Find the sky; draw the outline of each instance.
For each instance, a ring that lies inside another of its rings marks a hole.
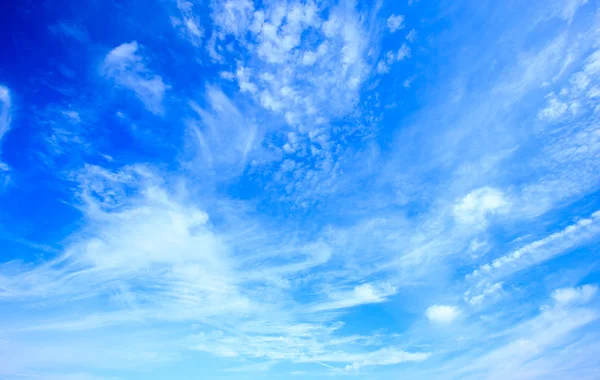
[[[0,4],[0,370],[1,379],[340,379],[600,379],[600,3],[596,0],[286,0],[20,0]]]

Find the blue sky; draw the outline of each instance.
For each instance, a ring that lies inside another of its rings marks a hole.
[[[600,13],[597,0],[494,1],[140,0],[32,1],[7,1],[0,6],[0,207],[0,377],[6,379],[309,379],[354,377],[368,379],[597,379],[600,375],[600,71]]]

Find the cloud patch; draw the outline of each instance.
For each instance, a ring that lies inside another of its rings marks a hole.
[[[143,55],[141,46],[135,41],[122,44],[110,51],[105,58],[102,67],[102,74],[107,78],[114,81],[117,86],[133,91],[144,105],[147,110],[155,114],[160,115],[164,113],[163,101],[165,93],[170,87],[163,82],[162,77],[151,71],[147,66],[147,60]]]
[[[393,33],[403,29],[405,27],[404,22],[404,16],[402,15],[391,15],[387,20],[387,27],[390,32]]]
[[[456,306],[446,305],[433,305],[427,309],[425,314],[428,319],[432,322],[438,324],[449,324],[453,322],[460,315],[460,311]]]

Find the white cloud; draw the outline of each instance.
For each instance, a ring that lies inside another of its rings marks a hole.
[[[479,305],[483,303],[485,299],[495,295],[502,291],[502,282],[498,282],[487,286],[482,291],[475,295],[471,294],[471,291],[467,291],[465,295],[465,301],[472,305]]]
[[[63,22],[53,25],[49,26],[49,29],[55,34],[62,34],[69,37],[74,39],[80,42],[88,42],[90,39],[89,35],[87,31],[83,26],[71,23]]]
[[[398,51],[397,56],[397,60],[404,60],[405,58],[409,58],[411,54],[411,51],[409,47],[404,43],[403,43],[401,47]]]
[[[490,281],[507,276],[511,274],[570,251],[574,248],[583,244],[600,234],[600,226],[598,222],[600,215],[600,211],[595,213],[589,218],[584,218],[560,231],[552,234],[542,239],[532,242],[508,254],[498,257],[490,263],[484,264],[465,277],[475,279],[481,279],[477,286],[480,288],[489,286]]]
[[[390,72],[390,66],[394,64],[395,62],[403,60],[410,57],[410,48],[406,44],[402,44],[401,48],[397,52],[389,51],[385,54],[385,58],[379,61],[376,67],[376,71],[380,74],[384,74]],[[404,87],[409,87],[412,80],[412,77],[406,81]]]
[[[404,16],[402,15],[391,15],[387,20],[387,25],[388,29],[391,33],[395,33],[395,32],[404,28]]]
[[[584,63],[584,72],[589,75],[592,76],[596,76],[600,75],[600,49],[598,50],[597,50],[588,57],[586,59]]]
[[[3,137],[10,128],[11,118],[11,106],[12,108],[10,92],[8,88],[0,84],[0,152],[1,154],[2,142]],[[0,189],[4,185],[8,183],[10,180],[8,173],[10,169],[8,165],[0,160]]]
[[[498,213],[505,212],[509,204],[501,190],[486,187],[474,190],[468,194],[459,202],[454,207],[454,216],[458,222],[470,224],[479,224],[486,225],[486,216]]]
[[[433,305],[427,309],[425,314],[428,319],[432,322],[442,324],[448,324],[452,322],[460,315],[460,311],[456,306],[442,305]]]
[[[343,115],[350,111],[357,99],[360,84],[365,80],[368,73],[367,58],[367,35],[360,16],[350,4],[343,4],[330,10],[328,18],[320,19],[315,3],[294,2],[287,4],[268,4],[264,10],[254,10],[252,3],[243,1],[217,1],[213,8],[213,20],[223,35],[233,35],[252,58],[238,64],[236,75],[240,89],[251,94],[262,107],[282,116],[291,125],[305,132],[323,126],[330,117]],[[314,44],[314,39],[301,39],[305,33],[313,33],[320,43]]]
[[[414,29],[413,29],[407,34],[406,39],[410,42],[414,42],[416,40],[417,34],[416,30]]]
[[[388,284],[377,284],[365,283],[367,284],[356,285],[352,291],[340,292],[334,292],[329,295],[330,300],[316,305],[311,309],[316,310],[328,310],[348,308],[365,304],[369,304],[385,302],[389,296],[396,294],[396,288]]]
[[[599,315],[596,311],[579,308],[552,307],[544,310],[540,314],[501,333],[501,335],[508,335],[508,341],[491,351],[463,358],[447,365],[446,372],[450,374],[450,378],[456,378],[479,379],[483,378],[498,379],[515,378],[519,379],[536,378],[562,378],[566,374],[573,374],[578,372],[578,367],[588,365],[590,356],[585,351],[595,347],[584,340],[577,339],[571,334],[586,325],[598,319]],[[580,361],[581,356],[587,359]]]
[[[377,72],[380,74],[388,73],[389,71],[389,67],[386,61],[382,60],[380,61],[379,61],[376,67]]]
[[[336,334],[343,323],[335,320],[331,311],[366,304],[383,302],[397,290],[387,283],[367,283],[348,288],[329,277],[329,286],[310,301],[298,302],[294,298],[300,282],[305,286],[314,281],[304,275],[308,269],[316,270],[331,259],[331,248],[323,242],[301,245],[274,240],[275,233],[260,232],[261,226],[254,220],[244,221],[243,213],[233,205],[216,204],[224,210],[217,215],[227,221],[222,229],[217,229],[210,220],[209,213],[190,201],[190,191],[180,183],[172,189],[168,184],[177,182],[143,165],[135,165],[112,171],[89,165],[77,176],[79,207],[84,217],[85,227],[71,236],[62,253],[40,265],[13,262],[0,266],[0,297],[4,300],[20,300],[69,303],[83,298],[107,300],[95,305],[88,315],[66,312],[59,315],[38,317],[37,322],[23,321],[10,322],[15,331],[39,334],[65,331],[90,336],[94,330],[124,325],[143,336],[148,325],[166,326],[186,322],[202,323],[202,332],[188,337],[174,337],[169,326],[161,329],[165,342],[184,342],[188,349],[206,352],[219,357],[234,357],[305,363],[332,363],[331,370],[336,365],[354,367],[388,365],[408,361],[423,361],[429,353],[403,351],[389,342],[390,336],[380,333],[369,335],[352,335]],[[218,90],[212,90],[216,110],[199,111],[233,113]],[[325,296],[326,302],[314,303]],[[207,135],[212,127],[207,125]]]
[[[348,364],[344,369],[346,371],[356,371],[363,367],[372,366],[394,365],[405,362],[421,362],[429,358],[432,354],[428,353],[420,352],[415,353],[407,352],[394,349],[384,349],[366,354],[347,354],[344,361],[352,361],[352,364]]]
[[[174,27],[178,29],[181,35],[195,46],[199,46],[201,42],[204,33],[200,23],[199,17],[194,14],[193,9],[194,5],[192,2],[185,0],[176,0],[178,9],[181,17],[171,17],[171,21]]]
[[[8,88],[0,84],[0,143],[5,133],[10,129],[11,115],[11,97],[10,92]]]
[[[555,290],[551,295],[555,302],[561,305],[586,303],[592,299],[597,292],[598,288],[596,285],[591,285],[587,284],[576,288],[563,288]]]
[[[163,100],[165,92],[169,87],[163,81],[161,77],[147,68],[146,60],[140,51],[140,47],[136,41],[129,43],[125,43],[115,48],[105,57],[102,69],[103,74],[108,78],[113,80],[119,86],[134,91],[137,96],[144,104],[149,111],[156,114],[160,114],[164,113]]]
[[[64,111],[62,112],[65,117],[72,123],[74,123],[76,124],[81,122],[81,118],[78,112],[76,111],[70,110],[68,111]]]
[[[250,0],[218,0],[212,2],[213,11],[212,16],[215,24],[223,34],[231,34],[237,37],[242,37],[250,25],[254,11],[254,3]]]
[[[194,102],[190,102],[191,107],[200,117],[200,122],[192,121],[188,123],[197,139],[200,155],[201,165],[211,170],[217,170],[214,174],[226,176],[239,173],[244,168],[249,155],[257,146],[261,139],[260,132],[256,124],[247,118],[221,90],[215,87],[209,86],[205,92],[209,107],[203,108]]]
[[[563,6],[561,13],[561,17],[566,20],[570,23],[580,7],[587,4],[588,0],[567,0],[563,2],[559,2],[559,6]]]
[[[263,9],[256,9],[252,3],[224,1],[214,1],[212,17],[215,24],[215,50],[226,57],[233,52],[226,49],[233,42],[240,50],[236,55],[236,78],[239,89],[259,107],[256,111],[258,117],[262,117],[264,112],[271,114],[265,127],[270,130],[291,128],[298,137],[297,149],[290,149],[292,144],[285,140],[288,130],[282,131],[283,140],[277,139],[270,141],[263,156],[249,162],[256,173],[272,173],[273,188],[280,188],[285,195],[282,201],[295,203],[299,207],[307,207],[325,192],[332,192],[336,189],[327,185],[338,178],[341,158],[347,149],[335,141],[342,136],[347,139],[367,135],[371,125],[360,125],[350,128],[335,129],[336,122],[359,112],[361,86],[372,74],[377,58],[370,49],[370,42],[375,29],[370,23],[375,23],[374,14],[360,13],[354,2],[342,1],[322,13],[314,2],[292,1],[286,3],[266,2]],[[302,162],[293,173],[280,166],[286,158]],[[231,26],[236,19],[236,27]],[[338,135],[334,140],[332,134]]]
[[[219,76],[224,79],[228,81],[232,81],[235,80],[236,76],[231,72],[225,71],[223,71],[219,73]]]
[[[572,86],[575,91],[582,91],[586,89],[590,83],[590,79],[588,75],[587,75],[583,72],[579,72],[577,73],[576,73],[571,77],[570,82]]]
[[[369,336],[353,335],[342,338],[334,338],[328,334],[336,330],[341,326],[330,327],[325,329],[316,325],[300,325],[289,328],[280,325],[271,327],[280,329],[279,334],[259,336],[253,339],[242,336],[231,336],[216,332],[208,334],[199,334],[192,338],[193,344],[192,349],[208,352],[218,357],[245,357],[275,361],[287,360],[297,363],[316,363],[322,365],[335,372],[342,372],[368,366],[382,366],[398,364],[404,362],[422,362],[432,355],[427,352],[408,352],[391,346],[365,351],[364,347],[380,345],[381,336]],[[363,346],[363,350],[353,352],[344,350],[339,346],[348,344]],[[196,344],[196,340],[204,343]],[[344,367],[336,367],[337,363]]]
[[[554,94],[550,94],[550,96],[546,107],[539,112],[538,117],[543,120],[553,121],[559,118],[565,114],[569,106],[565,103],[560,101]]]

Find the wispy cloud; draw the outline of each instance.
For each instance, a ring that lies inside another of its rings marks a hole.
[[[64,252],[51,261],[39,266],[16,262],[3,266],[0,279],[0,297],[5,300],[33,300],[47,302],[68,302],[111,295],[106,309],[76,319],[40,320],[34,326],[18,328],[23,332],[90,331],[122,325],[135,325],[141,323],[171,323],[196,320],[211,326],[214,330],[186,337],[189,349],[202,351],[218,357],[243,357],[303,363],[323,362],[357,367],[395,364],[405,361],[423,361],[429,353],[401,351],[385,341],[391,338],[383,335],[344,337],[336,338],[335,333],[344,324],[327,317],[328,310],[354,307],[364,304],[384,302],[387,297],[395,293],[395,289],[385,284],[364,284],[355,286],[351,292],[335,292],[327,294],[329,301],[317,305],[297,303],[293,299],[293,292],[298,285],[289,282],[311,267],[326,263],[330,254],[315,256],[316,262],[294,262],[294,251],[314,250],[318,247],[290,247],[288,262],[276,263],[282,256],[281,250],[266,251],[258,258],[244,257],[240,241],[230,240],[228,230],[220,231],[211,226],[208,214],[186,202],[188,191],[178,194],[167,191],[165,180],[147,167],[137,165],[112,172],[91,165],[78,175],[80,207],[86,218],[86,228],[73,237]],[[327,353],[334,345],[338,351],[334,354]]]
[[[0,101],[1,105],[0,110],[0,142],[4,134],[8,131],[10,127],[11,117],[11,98],[9,89],[7,87],[0,85]]]
[[[1,244],[8,252],[0,268],[0,300],[5,337],[0,339],[0,377],[73,378],[113,374],[121,378],[138,378],[148,371],[182,377],[196,364],[206,377],[338,377],[352,375],[392,378],[594,378],[599,367],[597,273],[594,249],[600,233],[597,194],[600,189],[599,109],[600,85],[599,21],[589,1],[521,3],[518,12],[498,2],[489,13],[467,2],[443,9],[378,2],[292,0],[284,3],[243,0],[183,1],[166,1],[167,17],[139,4],[104,4],[118,28],[104,36],[78,7],[72,9],[79,23],[56,23],[44,32],[72,38],[67,50],[47,59],[50,69],[34,59],[22,72],[54,72],[56,64],[76,68],[68,78],[78,98],[65,92],[54,93],[9,66],[11,89],[0,87],[0,139],[10,127],[11,94],[18,94],[17,147],[6,148],[17,183],[0,197]],[[44,151],[53,151],[53,165],[39,164]],[[106,98],[138,98],[116,104]],[[26,57],[23,40],[14,49]]]
[[[115,48],[108,53],[103,62],[102,71],[103,75],[112,80],[119,86],[133,91],[149,111],[156,114],[162,114],[164,111],[163,100],[165,93],[170,87],[163,82],[162,77],[149,70],[147,66],[147,60],[142,54],[141,48],[136,41],[125,43]]]
[[[8,88],[0,84],[0,154],[2,151],[2,142],[4,136],[8,131],[10,127],[11,121],[11,111],[12,105],[10,92]],[[9,181],[9,177],[7,174],[9,170],[9,166],[0,159],[0,180],[1,184],[5,184]]]
[[[204,31],[200,23],[199,17],[195,15],[193,8],[194,8],[194,4],[192,2],[185,0],[176,0],[177,8],[179,12],[179,17],[173,16],[171,17],[171,21],[174,27],[178,29],[181,35],[188,40],[195,46],[200,46],[204,33]]]

